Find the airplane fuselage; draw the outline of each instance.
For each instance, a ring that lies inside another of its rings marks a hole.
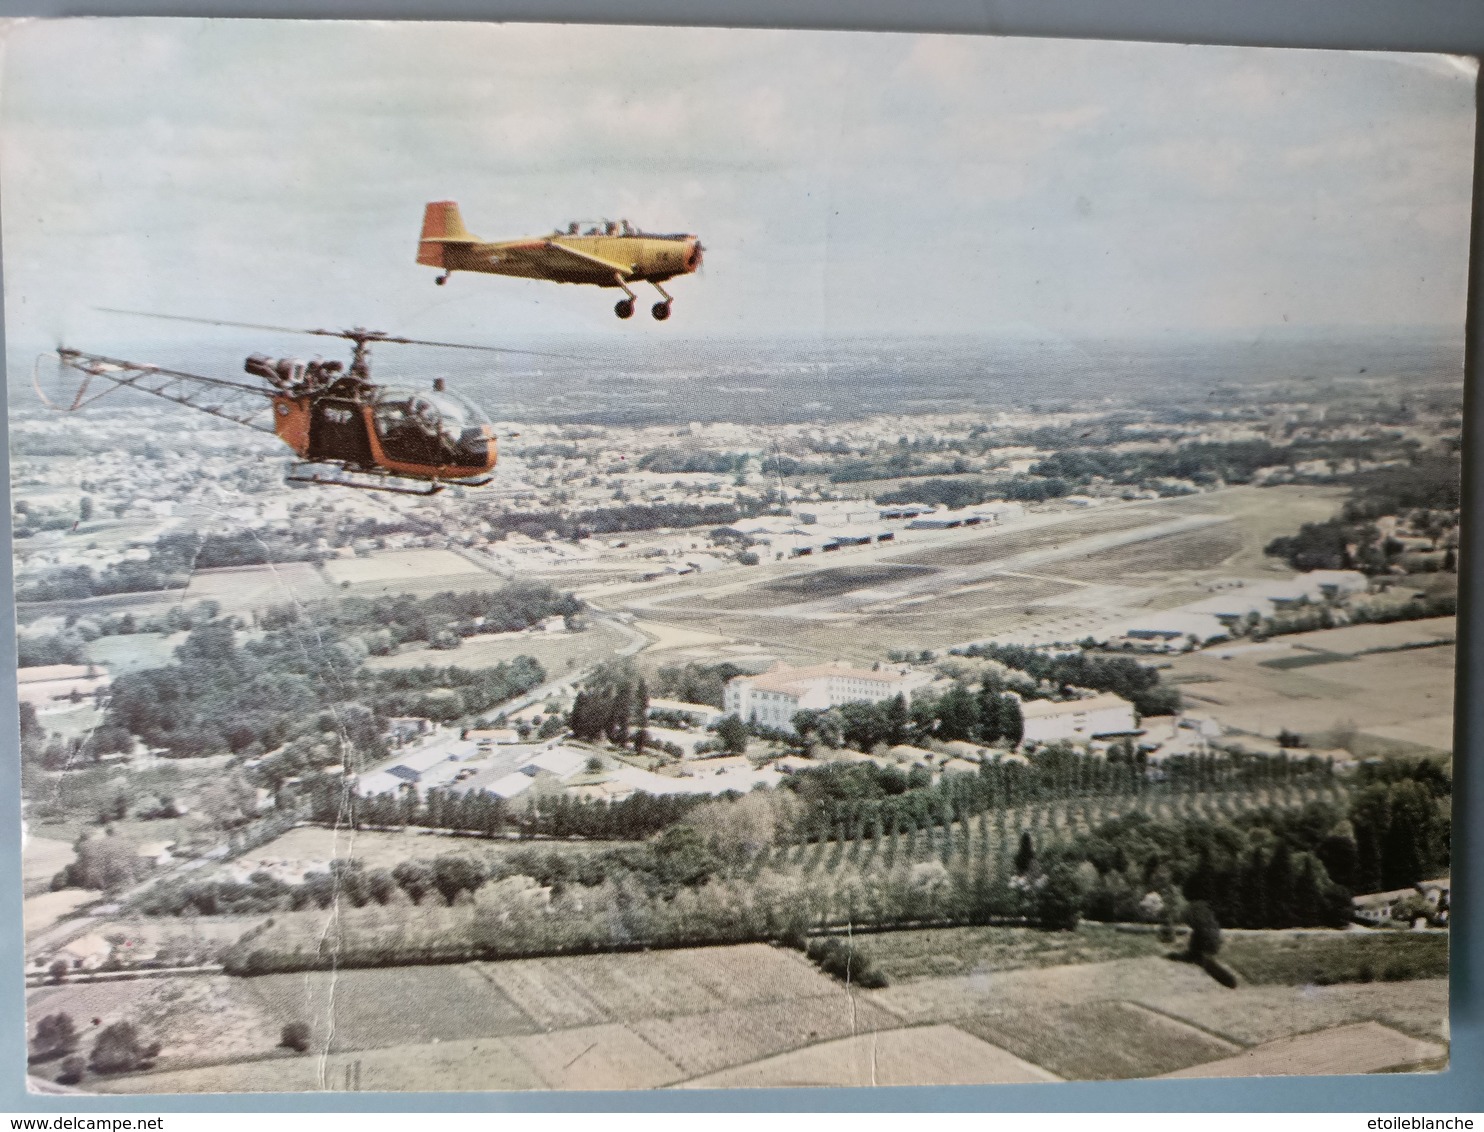
[[[624,282],[663,282],[694,271],[699,259],[696,236],[590,236],[562,234],[538,239],[445,246],[442,265],[445,270],[478,272],[603,287],[619,287],[619,272],[607,264],[624,264],[622,275]],[[592,259],[571,257],[569,263],[551,262],[553,257],[543,255],[541,263],[533,262],[528,253],[552,250],[553,244]]]

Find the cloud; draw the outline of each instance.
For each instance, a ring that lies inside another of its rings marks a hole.
[[[988,325],[1036,325],[1055,335],[1289,321],[1367,326],[1452,319],[1463,295],[1472,145],[1472,62],[1451,58],[971,37],[562,26],[114,20],[26,24],[9,35],[0,101],[0,172],[11,340],[48,337],[57,325],[95,327],[89,306],[124,305],[288,323],[370,322],[428,336],[586,333],[634,336],[659,330],[615,321],[607,295],[529,281],[459,277],[442,290],[412,258],[423,201],[458,198],[471,228],[489,239],[543,232],[572,218],[623,214],[652,228],[700,232],[709,247],[706,278],[680,281],[674,333],[717,334],[960,332]],[[115,321],[97,333],[128,335]]]

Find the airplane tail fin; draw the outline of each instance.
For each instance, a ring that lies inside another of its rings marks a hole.
[[[417,263],[444,268],[444,248],[449,245],[464,245],[478,243],[477,239],[465,228],[457,205],[454,201],[429,202],[425,208],[423,223],[417,258]]]

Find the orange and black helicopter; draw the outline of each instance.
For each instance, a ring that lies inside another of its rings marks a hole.
[[[75,412],[120,389],[138,390],[279,437],[300,459],[286,477],[287,482],[339,486],[430,496],[448,485],[481,486],[490,482],[498,456],[494,428],[480,408],[447,388],[444,378],[433,378],[427,388],[373,382],[369,357],[373,344],[398,344],[559,357],[534,351],[413,339],[358,327],[346,330],[300,329],[131,311],[110,311],[229,327],[340,338],[353,343],[350,363],[249,355],[243,369],[265,383],[251,384],[61,347],[38,359],[34,379],[36,391],[48,408]],[[48,359],[83,376],[68,403],[61,403],[43,389],[42,364]],[[93,384],[96,378],[108,383],[99,392]],[[271,411],[271,425],[262,419],[265,408]]]

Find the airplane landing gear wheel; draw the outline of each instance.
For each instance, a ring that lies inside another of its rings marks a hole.
[[[634,304],[632,300],[628,299],[618,301],[614,308],[615,313],[619,319],[628,319],[634,314]]]
[[[435,278],[435,283],[440,286],[442,286],[446,284],[448,280],[448,275],[441,275]]]
[[[658,321],[663,321],[669,319],[671,312],[671,306],[669,301],[663,301],[653,305],[651,312],[654,319]]]

